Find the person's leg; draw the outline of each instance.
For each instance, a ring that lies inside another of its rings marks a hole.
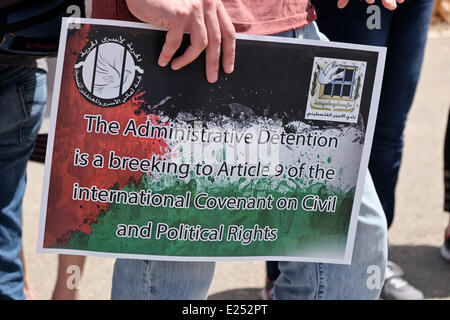
[[[369,171],[367,174],[361,202],[361,207],[359,215],[352,261],[351,265],[343,265],[319,263],[279,262],[280,275],[274,284],[272,298],[277,299],[377,299],[381,291],[387,260],[387,230],[386,219]],[[306,27],[295,31],[295,37],[300,38],[327,41],[327,37],[319,31],[318,26],[314,23]],[[372,282],[368,278],[372,273],[379,278]]]
[[[420,72],[427,33],[433,2],[432,0],[411,0],[402,4],[394,11],[385,10],[380,2],[376,2],[380,10],[380,29],[369,29],[366,24],[373,12],[367,13],[368,4],[364,2],[353,1],[343,10],[336,8],[334,0],[313,0],[319,15],[318,21],[321,29],[332,41],[336,41],[370,45],[388,46],[387,55],[383,84],[369,166],[377,192],[383,207],[388,223],[388,229],[394,219],[395,195],[395,189],[401,160],[403,145],[403,132],[408,112],[411,105]],[[390,262],[386,274],[386,280],[382,295],[406,299],[413,298],[421,299],[422,293],[400,278],[402,273],[399,267]]]
[[[80,276],[82,276],[83,269],[85,264],[86,256],[67,255],[59,254],[58,257],[58,273],[57,278],[52,296],[52,300],[75,300],[79,299],[79,288],[70,286],[69,287],[67,283],[68,279],[73,275],[70,271],[68,274],[68,269],[73,266],[79,268]]]
[[[388,227],[392,224],[394,218],[395,196],[395,188],[402,157],[403,143],[403,135],[408,113],[412,104],[421,69],[429,24],[433,6],[433,0],[409,0],[402,4],[394,14],[390,30],[384,78],[377,119],[369,167],[374,179],[374,183],[387,217]]]
[[[278,268],[278,262],[276,261],[267,261],[266,264],[266,268],[267,276],[270,281],[275,281],[279,275],[280,273],[279,269]]]
[[[265,285],[263,289],[261,290],[260,294],[260,298],[263,300],[268,300],[272,299],[271,295],[272,293],[273,285],[276,280],[280,274],[280,271],[278,267],[278,261],[267,261],[266,264],[266,272]]]
[[[369,167],[377,191],[384,209],[389,227],[393,223],[395,202],[395,189],[401,160],[403,145],[403,133],[408,113],[412,103],[420,73],[429,24],[433,6],[433,0],[409,0],[402,4],[394,11],[387,10],[379,2],[375,2],[380,9],[380,29],[368,29],[367,20],[373,13],[367,13],[368,4],[364,2],[353,1],[344,9],[337,9],[334,0],[313,0],[318,12],[318,22],[321,30],[333,41],[382,46],[388,47],[380,102]]]
[[[25,299],[28,300],[35,300],[36,298],[29,278],[27,272],[25,261],[23,250],[23,245],[19,255],[22,265],[23,276],[24,280],[24,291]]]
[[[428,29],[433,7],[433,0],[410,0],[400,5],[394,13],[390,30],[384,78],[371,156],[369,163],[369,169],[374,177],[374,183],[385,211],[389,228],[394,221],[395,198],[395,189],[402,157],[403,145],[403,135],[408,113],[412,104],[421,70]],[[415,288],[402,278],[404,273],[402,269],[390,260],[386,273],[386,279],[382,294],[384,299],[412,299],[416,300],[425,298],[423,293]]]
[[[111,299],[116,300],[195,300],[206,299],[215,271],[215,262],[185,262],[163,261],[156,261],[125,259],[117,259],[114,266],[113,281],[112,288]]]
[[[273,298],[285,300],[296,299],[324,299],[328,300],[359,299],[377,299],[381,291],[387,259],[387,230],[386,221],[381,204],[377,196],[370,174],[367,173],[357,227],[352,261],[351,265],[345,265],[318,263],[279,262],[280,275],[275,282],[273,292]]]
[[[370,17],[367,13],[368,4],[364,2],[352,1],[343,9],[337,8],[336,1],[328,0],[315,0],[313,2],[318,13],[318,17],[317,21],[322,32],[326,34],[331,41],[380,46],[388,46],[391,32],[392,22],[396,13],[386,9],[381,5],[377,5],[380,9],[380,29],[368,29],[366,20]],[[388,220],[388,226],[393,219],[393,207],[394,195],[393,184],[396,179],[391,169],[395,157],[390,157],[384,161],[383,166],[387,166],[387,168],[379,169],[378,163],[382,162],[384,157],[383,148],[387,147],[383,140],[374,138],[372,149],[371,160],[369,168],[373,176],[373,180]],[[380,119],[381,109],[383,105],[387,103],[390,105],[390,100],[385,98],[393,94],[391,92],[387,95],[382,95],[379,107],[375,137],[379,131],[384,129]],[[384,80],[391,75],[387,66],[385,69]],[[383,92],[390,89],[383,83]],[[390,49],[389,47],[387,60],[389,60]],[[389,116],[394,115],[390,111]]]
[[[29,155],[33,151],[34,140],[38,132],[44,114],[46,102],[46,74],[43,70],[31,68],[4,66],[0,66],[0,299],[24,299],[22,265],[20,258],[22,228],[21,223],[22,203],[26,182],[26,166]]]

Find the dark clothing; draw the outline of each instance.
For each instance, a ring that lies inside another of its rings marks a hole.
[[[346,8],[340,10],[336,6],[336,0],[312,0],[318,15],[317,22],[321,31],[332,41],[344,42],[387,47],[387,57],[375,131],[369,167],[378,194],[385,212],[389,227],[393,223],[395,200],[395,188],[401,161],[403,146],[403,134],[409,110],[412,104],[421,70],[428,29],[433,7],[433,0],[407,0],[394,11],[389,11],[382,6],[381,1],[375,3],[380,9],[380,29],[368,29],[367,20],[376,13],[367,13],[368,4],[364,2],[350,1]]]

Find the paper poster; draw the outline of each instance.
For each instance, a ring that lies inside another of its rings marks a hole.
[[[165,39],[165,32],[145,24],[103,20],[83,19],[76,25],[64,19],[57,65],[47,156],[38,248],[39,252],[147,259],[193,261],[246,260],[282,260],[350,263],[358,215],[376,116],[385,56],[384,48],[273,37],[238,35],[235,71],[229,75],[221,73],[216,84],[206,82],[203,56],[179,71],[159,67],[156,62]],[[188,36],[181,47],[189,45]]]

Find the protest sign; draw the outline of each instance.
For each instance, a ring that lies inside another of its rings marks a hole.
[[[273,37],[238,35],[235,71],[231,74],[221,73],[216,84],[206,82],[203,57],[179,71],[158,67],[157,62],[166,32],[145,24],[91,19],[77,20],[79,28],[72,28],[72,20],[64,19],[57,65],[47,156],[38,249],[42,252],[150,259],[196,261],[241,260],[284,260],[350,263],[359,209],[375,122],[385,56],[384,48]],[[182,47],[189,45],[187,36]]]

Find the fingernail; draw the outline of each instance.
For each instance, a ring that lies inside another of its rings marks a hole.
[[[225,73],[230,74],[234,71],[234,65],[229,65],[227,66],[223,66],[223,69]]]
[[[216,72],[212,72],[214,73],[209,74],[209,78],[208,76],[209,82],[213,83],[217,81],[218,79],[218,73]]]
[[[174,63],[172,63],[171,66],[172,70],[179,70],[180,68],[180,66]]]
[[[166,67],[167,66],[167,62],[160,60],[158,61],[158,65],[162,67]]]

